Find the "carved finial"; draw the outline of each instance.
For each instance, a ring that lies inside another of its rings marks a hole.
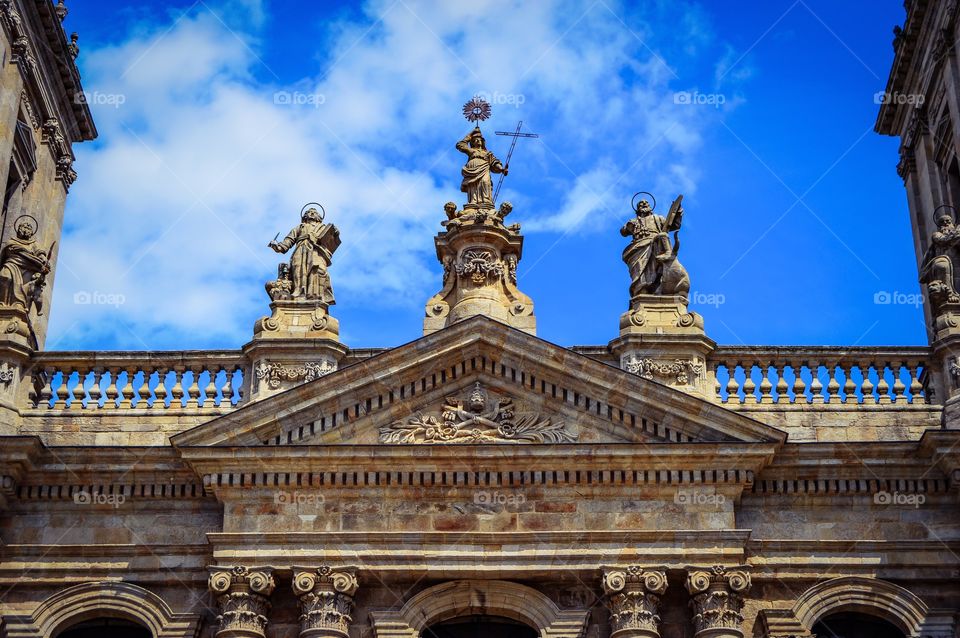
[[[75,32],[71,34],[71,42],[69,48],[72,58],[75,59],[79,56],[80,49],[77,43],[78,43],[79,37],[78,33]]]
[[[69,12],[68,8],[65,5],[64,0],[59,0],[55,8],[55,12],[59,19],[62,24]]]

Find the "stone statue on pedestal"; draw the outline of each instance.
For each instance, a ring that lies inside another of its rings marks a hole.
[[[621,369],[644,378],[689,391],[707,394],[706,358],[715,345],[705,334],[702,316],[688,309],[690,282],[688,274],[677,258],[679,247],[678,233],[684,212],[681,194],[673,203],[666,217],[654,214],[655,199],[653,205],[645,198],[632,207],[635,214],[619,231],[632,239],[621,255],[631,274],[629,309],[620,316],[620,337],[611,342],[611,350],[619,357]],[[675,233],[671,243],[669,232]]]
[[[258,319],[254,326],[254,339],[244,350],[253,362],[252,399],[258,400],[300,384],[311,382],[336,370],[347,349],[339,340],[339,322],[329,314],[329,307],[335,303],[329,272],[333,255],[341,243],[338,229],[332,224],[324,224],[323,206],[307,204],[301,211],[301,223],[290,231],[282,241],[272,240],[267,246],[279,253],[293,251],[289,262],[278,264],[278,278],[264,285],[270,298],[270,316]]]

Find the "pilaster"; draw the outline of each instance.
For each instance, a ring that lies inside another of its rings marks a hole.
[[[217,618],[219,629],[215,634],[216,638],[265,638],[270,606],[269,597],[276,586],[271,567],[256,567],[234,566],[232,567],[209,567],[208,589],[217,596],[219,611]]]
[[[359,587],[354,568],[341,568],[335,569],[329,566],[322,566],[318,568],[294,567],[293,590],[299,599],[301,612],[300,619],[301,625],[300,638],[348,638],[354,604],[353,597]]]
[[[695,631],[695,638],[743,638],[742,622],[743,594],[749,590],[751,583],[748,567],[744,566],[730,568],[717,566],[709,568],[687,567],[688,576],[685,585],[692,598],[690,603],[694,613],[693,620]]]
[[[631,565],[624,568],[612,568],[604,569],[602,584],[610,613],[610,621],[612,629],[611,638],[660,638],[660,597],[667,589],[666,573],[662,569],[646,571],[636,565]]]

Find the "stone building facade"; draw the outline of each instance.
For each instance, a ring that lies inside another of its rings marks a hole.
[[[960,416],[956,415],[957,379],[953,231],[945,224],[934,239],[938,208],[956,203],[950,175],[957,161],[956,2],[909,1],[887,92],[927,95],[925,115],[900,102],[882,106],[877,130],[899,135],[921,276],[930,293],[930,347],[784,347],[716,345],[687,301],[689,278],[676,250],[684,213],[681,197],[665,212],[641,199],[623,227],[630,302],[606,345],[565,348],[537,338],[534,303],[520,287],[521,228],[505,220],[513,207],[493,202],[491,176],[503,170],[477,127],[455,146],[464,153],[463,204],[449,203],[438,217],[437,254],[444,271],[438,294],[426,301],[422,338],[393,349],[354,349],[340,342],[328,268],[342,239],[320,205],[308,205],[285,239],[269,245],[284,257],[248,344],[235,350],[166,352],[52,352],[42,348],[48,299],[66,191],[74,177],[71,146],[96,135],[73,62],[78,49],[59,24],[66,9],[47,0],[0,0],[0,148],[7,177],[0,279],[0,493],[0,636],[7,638],[418,638],[487,636],[561,638],[803,638],[815,636],[957,638],[960,609]]]

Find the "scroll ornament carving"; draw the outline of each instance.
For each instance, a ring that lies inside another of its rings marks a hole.
[[[492,251],[481,249],[466,250],[454,267],[456,272],[461,277],[469,276],[473,284],[478,286],[485,285],[489,276],[496,280],[502,277],[505,272],[504,264],[500,261]]]
[[[625,363],[625,370],[631,374],[635,374],[643,378],[652,380],[656,377],[671,377],[679,384],[687,384],[691,382],[691,377],[695,380],[703,378],[705,371],[704,362],[694,359],[690,360],[676,359],[672,362],[659,362],[652,359],[632,356]]]
[[[602,585],[608,598],[613,636],[624,637],[645,636],[655,638],[659,635],[660,614],[659,616],[660,597],[668,589],[665,571],[644,571],[640,566],[632,565],[622,570],[610,570],[604,572]]]
[[[267,385],[272,389],[280,388],[284,381],[299,382],[307,382],[312,381],[336,370],[336,363],[329,360],[315,362],[309,362],[296,366],[288,366],[280,362],[263,362],[257,366],[255,373],[258,380],[266,380]]]
[[[293,583],[293,591],[299,597],[301,606],[301,636],[348,636],[353,610],[353,597],[359,586],[355,573],[347,569],[336,570],[327,565],[314,570],[302,570],[295,568]]]
[[[220,614],[216,617],[219,624],[218,636],[265,636],[270,606],[268,598],[276,587],[271,568],[248,568],[242,565],[234,567],[212,567],[208,582],[208,588],[216,595]]]
[[[710,571],[702,570],[690,571],[685,587],[692,596],[691,605],[694,610],[694,625],[697,633],[714,629],[729,629],[741,631],[743,600],[741,594],[745,593],[751,586],[750,576],[746,571],[715,566]]]
[[[380,441],[386,443],[564,443],[576,441],[579,433],[554,417],[528,412],[518,413],[512,399],[507,397],[491,399],[478,381],[465,401],[453,396],[447,398],[439,414],[425,414],[418,412],[406,419],[382,426],[380,430]]]

